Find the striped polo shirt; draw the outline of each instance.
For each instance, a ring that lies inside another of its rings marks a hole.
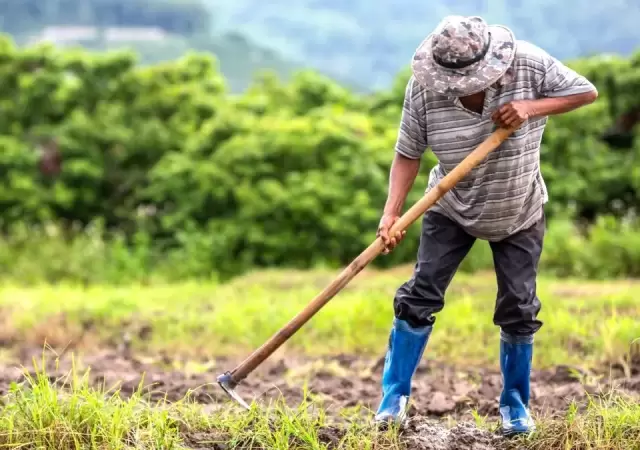
[[[490,115],[503,104],[516,100],[535,99],[542,97],[564,96],[588,92],[596,89],[592,83],[538,47],[528,42],[519,39],[513,64],[503,79],[486,90],[483,112],[479,114],[465,109],[458,98],[441,95],[425,90],[412,76],[407,84],[402,114],[395,151],[408,158],[419,160],[429,146],[439,163],[430,171],[427,192],[484,141],[496,129]],[[547,116],[527,121],[440,200],[431,210],[441,213],[457,223],[471,235],[483,240],[498,241],[532,225],[541,218],[543,206],[548,200],[547,189],[540,170],[540,147]]]

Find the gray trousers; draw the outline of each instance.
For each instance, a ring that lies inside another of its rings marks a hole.
[[[428,211],[423,217],[421,238],[413,276],[398,289],[394,299],[394,311],[396,318],[404,320],[415,327],[435,324],[435,314],[443,309],[445,292],[460,264],[472,247],[476,239],[460,228],[457,224],[441,214]],[[531,336],[539,330],[543,323],[537,318],[541,305],[536,292],[536,279],[545,231],[545,218],[543,213],[542,218],[532,226],[498,242],[490,242],[493,256],[498,288],[493,319],[494,324],[500,327],[503,332],[516,336]]]

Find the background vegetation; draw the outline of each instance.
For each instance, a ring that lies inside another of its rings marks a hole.
[[[0,216],[5,235],[0,253],[3,274],[27,280],[72,278],[87,281],[124,281],[160,273],[163,277],[230,276],[258,266],[287,266],[299,268],[347,263],[372,241],[384,200],[407,71],[401,72],[391,90],[362,96],[312,71],[299,72],[287,84],[266,75],[241,95],[231,95],[213,57],[192,53],[175,62],[140,67],[130,53],[91,54],[84,51],[41,46],[21,49],[5,38],[0,43],[0,108],[2,112],[0,168],[5,182],[0,189]],[[599,101],[587,108],[551,120],[543,143],[542,162],[552,201],[548,207],[550,223],[544,267],[560,275],[601,276],[635,276],[640,270],[640,237],[635,220],[640,184],[638,139],[629,149],[613,149],[599,138],[619,113],[638,107],[640,53],[630,58],[595,56],[571,64],[596,83],[601,92]],[[34,170],[38,145],[57,144],[65,160],[61,176],[47,179]],[[418,224],[407,237],[409,242],[376,264],[387,265],[414,260]],[[492,263],[487,246],[479,242],[464,269],[490,268]],[[408,202],[414,202],[424,191],[428,171],[436,161],[428,154]]]
[[[74,0],[26,1],[0,0],[1,29],[7,34],[0,42],[0,141],[0,168],[5,182],[0,189],[0,221],[2,225],[0,264],[4,276],[25,281],[72,279],[86,282],[139,280],[148,278],[229,277],[255,267],[288,266],[298,268],[345,265],[372,241],[386,193],[388,176],[411,52],[439,17],[449,13],[482,14],[488,21],[505,23],[562,59],[599,52],[570,63],[595,82],[602,94],[597,104],[550,121],[542,151],[543,173],[550,189],[550,224],[543,269],[561,275],[600,277],[637,275],[640,271],[640,239],[635,220],[640,182],[637,139],[630,148],[614,149],[599,137],[623,114],[640,108],[640,53],[633,54],[635,21],[640,15],[637,5],[624,0],[605,7],[577,8],[574,2],[542,5],[533,11],[518,2],[433,3],[428,4],[382,3],[374,10],[360,2],[303,1],[294,7],[284,3],[244,0],[228,3],[194,0]],[[64,170],[58,179],[46,178],[33,169],[39,147],[56,145],[64,157]],[[386,266],[413,261],[418,228],[415,224],[405,245],[375,263]],[[480,242],[462,268],[468,271],[492,267],[491,255],[486,244]],[[435,158],[427,155],[409,203],[421,196]],[[109,29],[134,33],[128,38],[108,38]],[[80,26],[97,31],[93,37],[83,37]],[[51,38],[57,47],[33,44]],[[608,50],[630,56],[606,56]],[[617,27],[600,26],[614,20]],[[129,46],[133,52],[113,50]]]

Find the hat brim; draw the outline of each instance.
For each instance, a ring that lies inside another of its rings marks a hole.
[[[414,54],[412,64],[412,71],[417,82],[428,90],[447,96],[467,96],[483,91],[500,79],[506,72],[513,62],[516,51],[516,43],[514,34],[509,28],[499,25],[492,25],[488,27],[491,34],[491,42],[485,58],[464,69],[449,69],[441,66],[434,61],[432,51],[432,44],[433,34],[428,36],[420,45]]]

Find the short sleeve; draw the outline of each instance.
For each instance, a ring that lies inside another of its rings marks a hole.
[[[397,141],[395,148],[396,152],[410,159],[420,159],[427,147],[426,128],[425,99],[422,90],[412,75],[406,87]]]
[[[596,87],[588,80],[583,76],[568,67],[560,61],[539,48],[543,71],[538,83],[538,90],[540,95],[544,97],[557,97],[573,95],[596,91]]]

